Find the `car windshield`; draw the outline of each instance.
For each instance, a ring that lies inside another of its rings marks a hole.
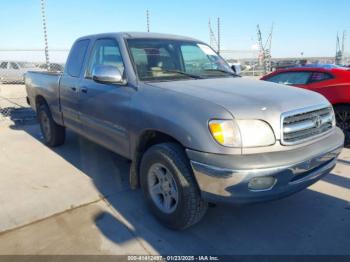
[[[140,80],[147,81],[163,81],[172,80],[193,79],[204,78],[231,77],[236,76],[229,65],[208,46],[204,44],[190,41],[171,40],[159,39],[130,39],[126,41],[137,73]]]

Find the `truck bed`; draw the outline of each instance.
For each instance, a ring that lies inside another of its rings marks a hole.
[[[45,98],[52,112],[57,114],[60,110],[59,109],[59,84],[62,73],[52,72],[28,71],[25,76],[25,81],[26,89],[28,96],[28,100],[32,108],[36,111],[36,99],[41,96]]]

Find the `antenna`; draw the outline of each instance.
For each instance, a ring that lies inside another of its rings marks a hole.
[[[46,22],[45,5],[45,0],[41,0],[41,6],[42,24],[44,37],[45,51],[45,58],[46,62],[47,70],[50,70],[49,54],[48,45],[47,28]]]
[[[150,32],[150,16],[148,8],[146,11],[147,26],[147,32]]]

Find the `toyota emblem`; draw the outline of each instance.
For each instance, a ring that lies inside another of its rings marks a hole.
[[[322,122],[322,120],[320,116],[315,116],[314,120],[313,121],[316,128],[319,128],[321,126]]]

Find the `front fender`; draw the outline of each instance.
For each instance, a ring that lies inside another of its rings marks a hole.
[[[147,130],[154,130],[168,135],[181,143],[184,147],[204,152],[208,152],[220,154],[241,154],[241,148],[233,148],[225,147],[217,143],[213,138],[209,130],[208,125],[209,120],[214,119],[233,119],[231,113],[221,106],[209,101],[188,95],[181,94],[170,90],[154,87],[150,87],[143,90],[133,97],[131,104],[131,108],[133,108],[133,112],[129,119],[136,119],[130,122],[129,135],[130,133],[130,153],[134,152],[140,136]]]

